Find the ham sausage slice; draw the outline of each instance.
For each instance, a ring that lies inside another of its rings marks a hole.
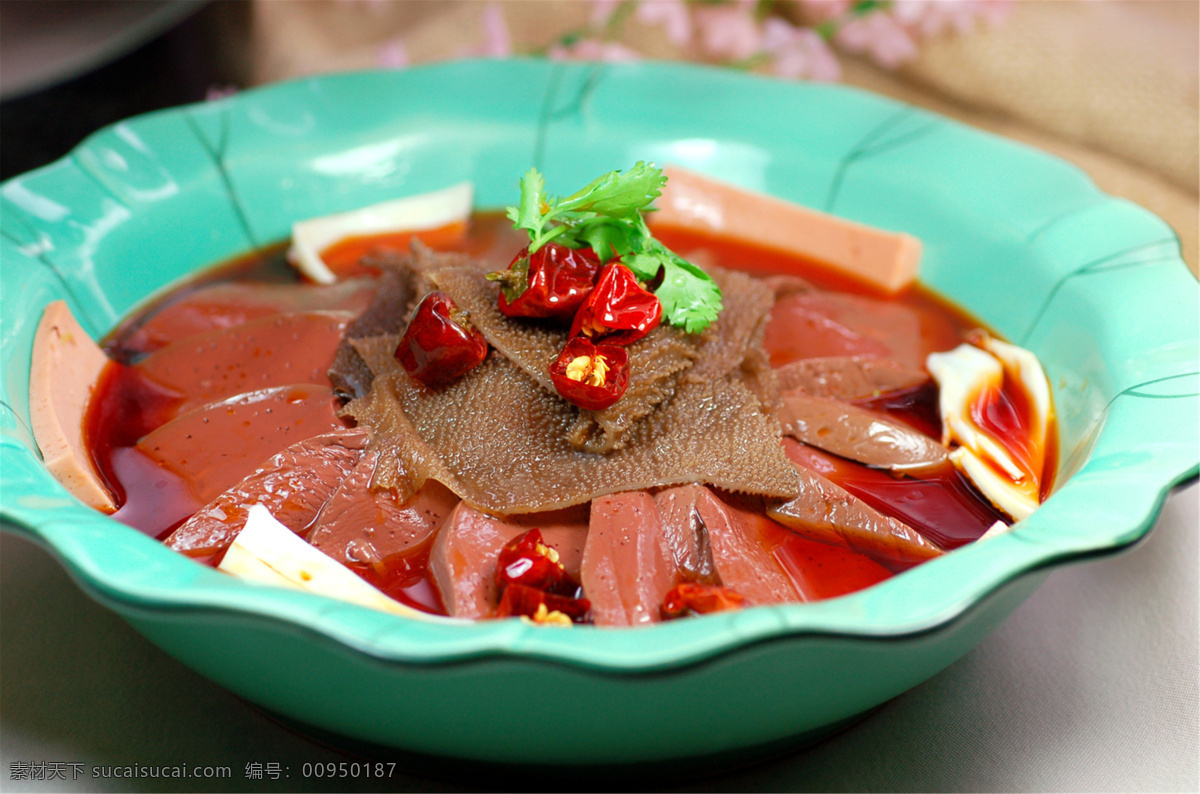
[[[460,501],[445,521],[434,542],[430,557],[430,567],[446,610],[451,617],[477,619],[495,615],[499,599],[495,575],[498,554],[509,540],[533,528],[540,528],[545,543],[556,550],[568,574],[578,581],[588,528],[587,505],[557,511],[501,518],[486,514]]]
[[[95,469],[83,438],[83,424],[89,400],[108,358],[76,321],[64,301],[59,300],[47,305],[35,333],[30,374],[30,419],[35,439],[43,457],[44,465],[66,490],[89,506],[110,513],[117,509],[113,497]]]
[[[912,235],[881,230],[724,183],[674,166],[663,169],[668,178],[652,220],[654,226],[675,226],[750,242],[754,244],[787,252],[821,264],[889,294],[895,294],[914,282],[917,276],[922,248],[920,241]]]

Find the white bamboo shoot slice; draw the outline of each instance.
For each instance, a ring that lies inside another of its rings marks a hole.
[[[390,598],[340,563],[309,544],[273,517],[265,507],[255,504],[250,509],[246,524],[228,549],[219,569],[245,580],[261,584],[301,590],[382,611],[422,620],[440,620]]]
[[[444,189],[376,204],[351,211],[299,221],[293,224],[291,247],[288,254],[289,261],[303,274],[318,284],[332,284],[338,279],[321,258],[321,253],[332,245],[347,238],[379,234],[431,230],[457,222],[465,222],[470,215],[473,197],[473,185],[469,182],[463,182]]]
[[[943,425],[943,443],[954,447],[949,458],[995,506],[1018,521],[1027,517],[1039,506],[1046,458],[1048,432],[1052,424],[1053,414],[1048,381],[1040,364],[1031,352],[978,333],[972,336],[972,344],[963,344],[950,351],[928,355],[927,367],[939,386],[939,409]],[[977,419],[985,414],[986,401],[1002,390],[1028,407],[1028,416],[1018,417],[1020,430],[998,431],[995,426],[983,427]]]

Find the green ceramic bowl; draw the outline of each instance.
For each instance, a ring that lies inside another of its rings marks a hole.
[[[0,223],[3,269],[1,453],[4,525],[46,545],[88,592],[169,653],[234,692],[288,718],[363,742],[478,760],[522,763],[619,764],[708,755],[831,730],[932,676],[970,649],[1020,603],[1056,565],[1124,548],[1147,533],[1169,489],[1198,472],[1198,291],[1170,227],[1142,209],[1099,192],[1083,173],[1057,159],[885,98],[834,86],[785,82],[679,64],[594,65],[492,60],[316,78],[250,91],[227,100],[139,117],[95,134],[66,159],[3,184]],[[416,622],[300,593],[250,586],[202,566],[75,502],[43,469],[29,430],[27,395],[31,340],[42,306],[60,297],[97,338],[140,303],[197,269],[288,236],[291,221],[473,180],[482,209],[511,202],[519,174],[536,164],[557,192],[640,159],[679,164],[746,187],[923,239],[922,282],[1041,357],[1053,383],[1062,433],[1061,488],[1013,533],[948,555],[866,591],[826,602],[765,607],[637,630],[546,630],[510,620],[457,627]]]

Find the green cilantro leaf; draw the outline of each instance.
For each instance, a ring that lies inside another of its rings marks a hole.
[[[723,306],[720,288],[702,269],[672,252],[656,240],[651,239],[645,252],[622,258],[622,263],[629,267],[640,279],[651,280],[662,270],[662,282],[654,292],[662,306],[664,318],[671,324],[682,328],[689,333],[699,333],[716,319]]]
[[[557,209],[563,212],[589,212],[614,218],[632,220],[654,200],[661,195],[661,189],[667,180],[660,169],[640,161],[624,173],[614,171],[602,176],[571,196],[558,202]]]
[[[522,178],[520,182],[521,193],[518,207],[507,207],[507,217],[514,222],[514,228],[528,230],[532,236],[540,233],[545,222],[542,215],[541,206],[545,191],[544,180],[541,174],[535,169],[531,168]]]
[[[625,172],[616,171],[603,175],[568,197],[560,199],[546,195],[543,176],[532,168],[520,181],[521,192],[518,206],[507,208],[507,216],[515,227],[529,233],[531,254],[551,240],[574,249],[589,245],[603,262],[617,256],[643,282],[662,281],[654,292],[662,304],[664,320],[691,333],[699,333],[715,320],[722,307],[720,289],[704,271],[675,254],[653,238],[641,215],[660,194],[667,180],[660,169],[651,164],[639,162]]]
[[[603,262],[614,257],[623,257],[643,249],[649,236],[648,230],[625,221],[601,217],[582,225],[574,231],[573,237],[590,246]]]

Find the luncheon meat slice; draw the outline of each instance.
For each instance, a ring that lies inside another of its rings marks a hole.
[[[374,450],[363,455],[349,475],[344,478],[323,508],[308,536],[310,544],[341,562],[376,563],[393,554],[406,551],[422,543],[440,527],[459,500],[452,492],[435,480],[429,480],[413,498],[403,502],[389,489],[372,490],[371,485],[380,454]]]
[[[900,472],[911,472],[946,465],[949,453],[942,444],[904,424],[872,411],[839,401],[799,394],[781,397],[781,408],[778,415],[784,433],[806,443],[837,455],[868,465]]]
[[[85,418],[92,395],[109,361],[103,352],[77,322],[64,301],[58,300],[51,303],[45,308],[35,334],[30,372],[30,390],[29,410],[32,429],[45,466],[62,486],[87,505],[109,513],[116,509],[114,498],[95,467],[84,437]]]
[[[122,348],[140,353],[149,353],[190,336],[236,326],[277,314],[318,311],[345,311],[357,316],[370,305],[375,293],[375,280],[368,278],[345,279],[329,286],[300,283],[284,284],[253,281],[222,282],[200,286],[185,293],[181,298],[156,306],[153,313],[123,339]]]
[[[691,482],[706,482],[726,490],[789,497],[796,494],[796,477],[779,444],[778,420],[763,412],[755,395],[737,380],[727,378],[701,384],[680,384],[671,400],[633,427],[628,446],[603,456],[577,451],[563,437],[576,418],[575,408],[541,388],[511,362],[493,353],[479,366],[443,390],[428,390],[408,378],[391,355],[398,340],[381,337],[354,343],[376,375],[370,395],[347,405],[346,413],[376,432],[376,442],[390,450],[391,472],[379,471],[377,483],[410,494],[431,476],[481,508],[501,514],[536,512],[581,504],[603,494]]]
[[[657,208],[650,218],[654,227],[680,227],[745,241],[797,255],[894,294],[910,284],[916,277],[922,249],[921,241],[908,234],[885,231],[711,179],[706,176],[673,166],[664,169],[668,179]]]
[[[941,555],[943,550],[916,530],[896,519],[881,513],[813,470],[796,464],[800,496],[785,502],[777,502],[769,506],[768,516],[790,529],[813,540],[844,547],[877,560],[891,567],[905,568]]]
[[[342,481],[348,477],[367,446],[369,437],[365,430],[344,429],[301,441],[272,456],[241,481],[218,496],[173,532],[164,542],[170,547],[193,556],[205,556],[221,551],[228,547],[246,522],[250,507],[256,504],[265,506],[275,518],[297,534],[304,533]]]
[[[178,410],[182,413],[210,402],[243,393],[291,384],[308,383],[326,386],[331,385],[326,373],[352,315],[344,312],[304,312],[275,315],[231,328],[209,332],[168,345],[135,365],[151,380],[185,396],[185,400]]]
[[[885,393],[916,387],[929,382],[931,377],[922,370],[907,367],[895,361],[852,356],[835,356],[798,360],[775,369],[776,384],[781,393],[796,391],[813,396],[848,401],[872,398]]]
[[[581,568],[581,580],[585,597],[591,601],[593,622],[598,626],[637,626],[661,621],[661,604],[665,596],[679,581],[678,570],[665,536],[663,524],[653,497],[644,490],[602,496],[592,501],[590,522]]]
[[[299,441],[345,428],[337,416],[333,395],[328,387],[304,384],[278,387],[237,396],[186,413],[159,427],[139,440],[136,448],[159,464],[190,482],[192,491],[201,503],[206,503],[250,474],[261,461]]]
[[[891,359],[913,369],[920,369],[924,358],[920,316],[905,305],[850,294],[829,292],[813,292],[787,296],[776,303],[766,330],[764,343],[770,355],[771,365],[777,367],[801,359],[821,357],[848,356]]]
[[[447,613],[453,617],[477,619],[495,615],[500,596],[496,578],[497,558],[503,546],[514,537],[534,528],[540,529],[545,544],[555,549],[568,575],[578,582],[588,529],[588,510],[586,505],[564,510],[502,519],[480,511],[460,501],[445,521],[434,542],[430,557],[430,567]]]
[[[696,497],[696,508],[708,534],[714,564],[722,585],[741,594],[752,604],[784,603],[803,600],[794,583],[774,556],[761,533],[763,517],[754,511],[728,504],[706,489]]]

